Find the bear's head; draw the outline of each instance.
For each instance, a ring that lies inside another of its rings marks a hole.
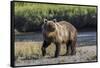
[[[50,20],[44,19],[44,23],[42,27],[42,29],[46,30],[44,31],[52,32],[56,30],[56,26],[55,22],[56,24],[56,19]]]

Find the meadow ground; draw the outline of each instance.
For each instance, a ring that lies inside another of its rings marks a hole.
[[[55,50],[55,48],[54,44],[52,44],[47,48],[47,52],[45,57],[42,57],[41,46],[42,46],[42,42],[34,42],[30,41],[28,42],[22,41],[24,42],[15,42],[15,59],[16,57],[15,64],[17,66],[30,65],[34,65],[49,64],[53,64],[64,63],[83,62],[97,61],[96,45],[90,46],[78,46],[76,50],[77,50],[77,51],[76,55],[70,56],[62,56],[65,54],[66,50],[66,49],[65,45],[62,45],[60,55],[58,58],[53,58]]]

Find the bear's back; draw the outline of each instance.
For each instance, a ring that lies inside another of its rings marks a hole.
[[[72,32],[74,31],[77,32],[76,28],[71,24],[69,22],[63,21],[59,21],[61,22],[57,22],[62,26],[67,28],[66,29]]]

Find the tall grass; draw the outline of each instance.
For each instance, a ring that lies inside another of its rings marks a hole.
[[[15,58],[16,60],[21,59],[37,59],[42,57],[42,49],[41,51],[42,43],[40,42],[15,42]],[[54,57],[55,52],[55,48],[56,49],[54,44],[51,44],[46,50],[46,56],[50,57]],[[60,55],[64,55],[66,52],[66,46],[65,45],[61,46],[61,48]]]
[[[54,18],[58,20],[56,21],[60,21],[63,20],[71,22],[76,27],[79,29],[80,28],[82,28],[88,25],[89,26],[96,26],[96,7],[84,6],[77,6],[73,5],[75,6],[69,5],[62,5],[48,4],[32,3],[16,2],[15,3],[15,27],[17,30],[26,32],[27,31],[33,31],[40,30],[41,28],[42,23],[43,25],[43,19],[45,18],[50,19],[54,19]]]

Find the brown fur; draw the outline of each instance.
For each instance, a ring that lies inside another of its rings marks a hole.
[[[67,50],[66,54],[68,55],[69,54],[74,55],[76,53],[76,49],[77,41],[76,43],[77,39],[77,31],[75,27],[71,24],[65,21],[56,22],[55,20],[53,21],[49,21],[45,19],[44,22],[43,26],[42,27],[42,31],[44,40],[42,48],[42,51],[43,57],[46,53],[46,49],[51,43],[55,43],[56,46],[55,57],[58,57],[61,47],[61,44],[64,43],[65,43],[67,48],[65,49]]]

